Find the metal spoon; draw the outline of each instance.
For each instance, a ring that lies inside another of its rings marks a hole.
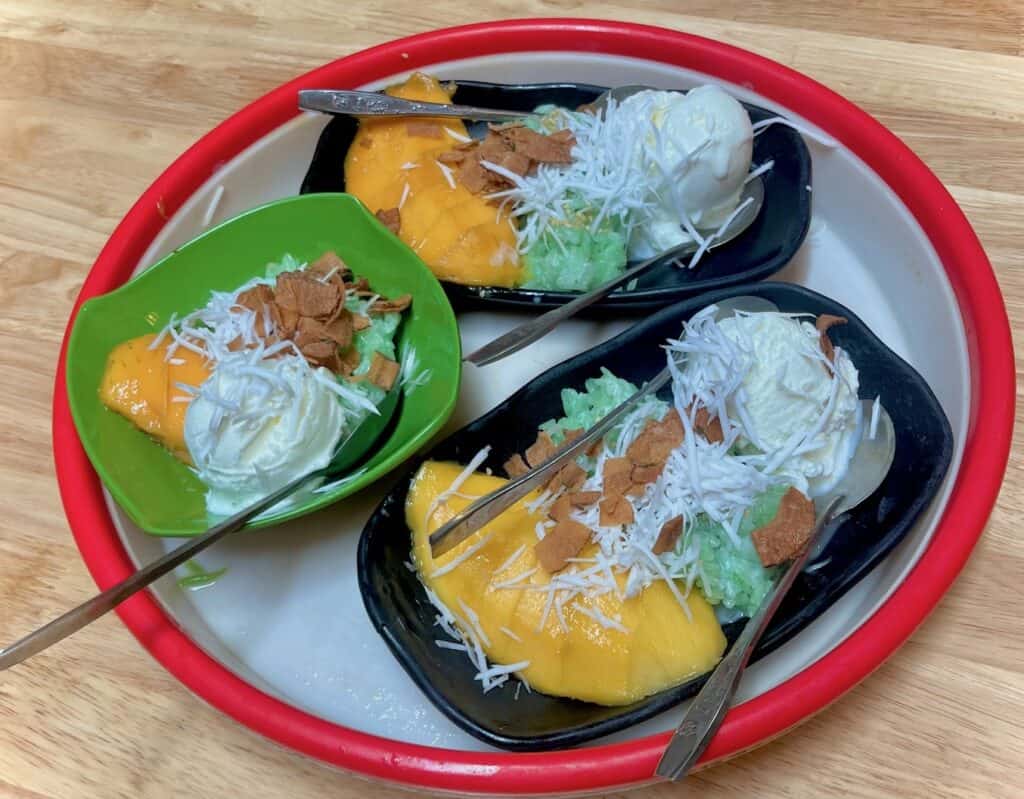
[[[698,247],[697,242],[689,241],[652,257],[627,270],[617,277],[594,289],[517,327],[464,357],[464,361],[480,366],[495,362],[531,344],[544,336],[564,321],[656,266],[679,259],[696,251]],[[756,177],[745,184],[740,200],[742,209],[733,219],[730,225],[717,236],[709,250],[727,243],[745,231],[757,219],[764,201],[764,186],[760,177]]]
[[[656,768],[655,774],[674,781],[685,776],[703,753],[727,714],[729,705],[753,650],[785,595],[807,563],[820,552],[822,541],[827,542],[836,527],[831,523],[842,513],[853,508],[873,493],[883,481],[893,461],[895,450],[895,431],[889,414],[879,406],[879,418],[874,438],[869,437],[869,425],[864,425],[864,434],[839,486],[815,500],[815,505],[822,509],[810,541],[803,553],[791,563],[733,645],[689,706]],[[869,400],[861,400],[865,419],[872,413],[873,403]]]
[[[337,447],[331,461],[327,466],[300,476],[286,485],[142,568],[126,579],[102,592],[24,637],[0,652],[0,671],[15,665],[71,635],[114,608],[123,601],[226,536],[241,529],[249,520],[286,498],[313,479],[335,474],[355,463],[358,458],[367,452],[387,426],[396,409],[400,393],[400,385],[397,381],[377,407],[378,413],[367,416]]]
[[[339,115],[347,115],[360,117],[383,116],[408,117],[442,117],[501,122],[512,121],[536,116],[531,112],[497,110],[461,105],[411,101],[380,93],[350,90],[299,90],[299,109]]]
[[[500,110],[462,105],[412,101],[376,92],[353,90],[299,90],[298,104],[300,109],[337,115],[346,115],[360,117],[385,116],[408,117],[441,117],[500,122],[519,120],[537,116],[534,112]],[[610,99],[620,102],[629,96],[652,87],[629,85],[606,90],[588,106],[596,111],[606,108]]]

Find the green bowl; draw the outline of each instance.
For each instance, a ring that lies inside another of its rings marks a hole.
[[[454,314],[440,284],[425,264],[375,219],[357,199],[345,194],[317,194],[283,199],[246,212],[202,234],[120,288],[83,304],[73,327],[67,353],[67,389],[74,422],[89,459],[112,496],[141,529],[159,536],[193,536],[206,530],[214,520],[206,515],[204,486],[190,470],[156,442],[100,402],[99,386],[109,352],[122,341],[162,329],[173,312],[180,316],[206,304],[212,290],[232,291],[249,279],[263,275],[266,265],[288,253],[309,262],[328,250],[335,250],[357,274],[368,278],[372,286],[388,296],[410,293],[414,301],[398,331],[398,357],[414,347],[421,369],[429,369],[431,377],[400,402],[396,417],[373,453],[355,468],[349,481],[321,494],[305,493],[281,510],[257,518],[250,526],[261,527],[295,518],[331,504],[370,484],[407,459],[441,427],[455,408],[461,372],[460,340]]]

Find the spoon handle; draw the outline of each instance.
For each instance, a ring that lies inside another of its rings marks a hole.
[[[695,249],[696,245],[692,240],[644,261],[598,287],[517,327],[464,357],[464,361],[480,366],[490,364],[526,347],[546,335],[563,321],[571,317],[642,274],[655,265],[687,254]]]
[[[300,90],[299,95],[299,107],[304,110],[355,116],[445,117],[500,122],[515,120],[533,116],[530,112],[489,109],[460,105],[412,101],[377,93],[351,90]]]
[[[823,511],[802,554],[793,561],[765,599],[756,613],[749,619],[742,632],[728,653],[718,665],[688,708],[660,760],[655,771],[656,775],[673,781],[684,777],[704,752],[727,714],[730,704],[752,652],[784,597],[805,565],[817,539],[825,527],[835,518],[842,496],[835,496]]]
[[[201,535],[188,541],[137,571],[129,577],[98,594],[0,651],[0,672],[15,665],[69,636],[97,619],[146,586],[196,555],[217,541],[240,529],[252,518],[292,493],[308,480],[320,475],[323,469],[311,474],[305,474],[278,490],[213,527]]]

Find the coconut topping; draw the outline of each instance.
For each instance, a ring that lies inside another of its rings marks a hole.
[[[814,507],[812,502],[797,489],[790,487],[783,496],[776,516],[770,523],[752,532],[753,543],[762,562],[766,567],[778,565],[789,561],[798,556],[807,545],[814,527]]]

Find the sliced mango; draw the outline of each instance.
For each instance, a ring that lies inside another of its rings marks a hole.
[[[185,415],[191,395],[177,387],[178,383],[198,387],[211,373],[205,357],[183,347],[178,349],[170,360],[165,358],[166,347],[149,348],[156,336],[148,334],[121,343],[110,352],[100,388],[100,398],[107,407],[123,416],[157,440],[181,460],[191,463],[184,437]]]
[[[455,119],[366,119],[362,121],[345,159],[346,190],[360,199],[373,212],[401,206],[399,237],[423,259],[439,278],[468,285],[515,286],[521,276],[514,229],[506,212],[457,183],[456,171],[440,166],[437,159],[441,153],[455,149],[468,134],[462,121]],[[386,90],[389,95],[417,101],[451,103],[451,92],[435,79],[417,72],[404,83]],[[439,136],[415,135],[431,129]]]
[[[521,673],[535,691],[609,705],[625,705],[709,671],[719,660],[727,644],[710,605],[694,590],[687,599],[690,619],[666,584],[657,581],[632,598],[623,600],[624,578],[619,578],[619,591],[588,598],[579,596],[562,607],[565,629],[554,609],[547,612],[550,576],[541,569],[534,554],[536,524],[544,518],[525,507],[536,495],[529,495],[457,547],[435,560],[431,556],[428,535],[471,503],[466,497],[482,496],[505,484],[505,479],[481,474],[470,475],[455,494],[440,504],[436,501],[463,469],[457,463],[424,462],[413,481],[406,505],[407,522],[413,533],[414,562],[423,581],[452,612],[465,619],[463,604],[476,613],[488,642],[483,647],[492,664],[530,663]],[[603,626],[589,614],[597,610],[606,618],[619,620],[627,632]],[[444,568],[486,538],[485,544],[450,571]],[[534,569],[533,574],[510,587],[501,586]],[[521,553],[501,573],[496,570],[521,548]],[[581,554],[587,558],[597,549],[592,543]]]

